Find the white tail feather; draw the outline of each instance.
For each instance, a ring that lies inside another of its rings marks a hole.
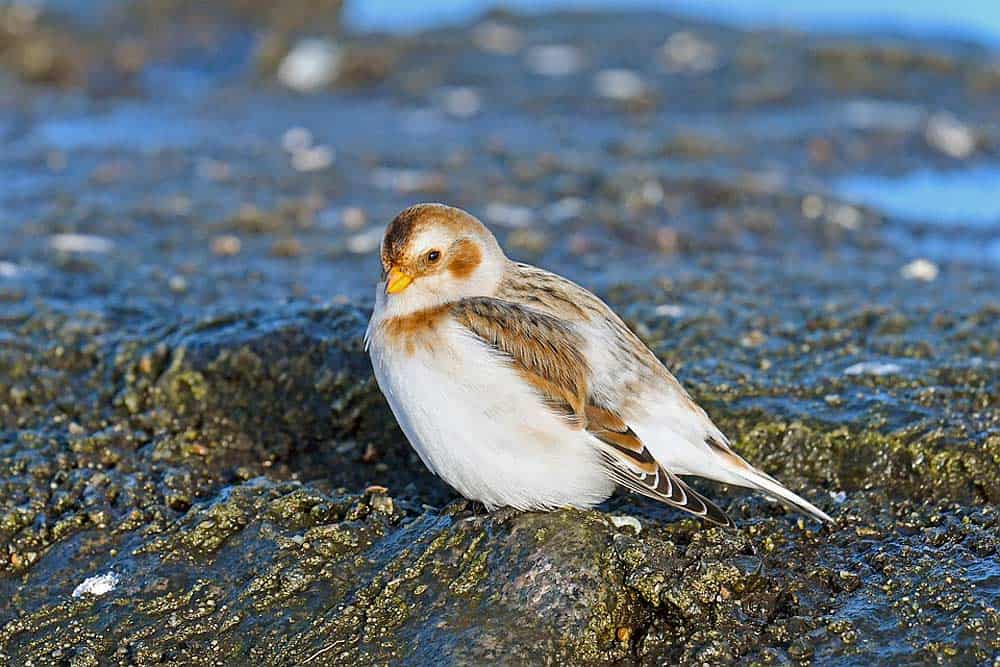
[[[833,523],[834,519],[808,501],[784,487],[768,475],[758,472],[748,465],[746,469],[731,470],[747,483],[741,485],[760,490],[776,500],[826,523]]]

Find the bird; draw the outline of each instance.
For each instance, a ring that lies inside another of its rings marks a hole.
[[[459,493],[491,510],[553,510],[566,507],[593,508],[621,487],[720,525],[735,526],[724,510],[682,480],[688,475],[753,489],[822,522],[832,522],[831,516],[748,463],[660,360],[607,304],[582,286],[552,272],[509,259],[490,230],[469,212],[443,204],[423,203],[407,207],[388,224],[380,246],[381,275],[377,284],[375,305],[364,337],[376,380],[404,434],[426,467]]]

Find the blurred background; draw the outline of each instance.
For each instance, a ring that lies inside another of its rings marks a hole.
[[[996,661],[1000,455],[1000,1],[980,0],[810,3],[772,0],[401,2],[386,0],[0,0],[0,601],[0,662],[169,662],[267,663],[281,645],[285,664],[363,654],[375,663],[463,654],[469,664],[494,662],[499,644],[516,664],[645,658],[662,663],[778,662],[987,664]],[[428,199],[464,207],[493,228],[511,256],[564,273],[604,297],[668,364],[750,460],[842,520],[820,536],[760,498],[703,485],[748,530],[726,537],[636,498],[615,497],[604,510],[641,519],[642,534],[613,537],[642,558],[592,551],[612,542],[597,515],[528,517],[536,528],[480,534],[451,521],[446,509],[455,495],[427,472],[398,431],[374,385],[361,341],[378,273],[377,249],[384,227],[400,209]],[[74,600],[85,577],[106,573],[101,604]],[[567,584],[538,590],[535,554]],[[522,541],[565,532],[578,536],[566,546]],[[484,579],[466,552],[512,578]],[[502,597],[509,589],[547,606],[529,610]],[[618,600],[614,619],[584,616]],[[603,628],[601,654],[589,644],[592,628]],[[456,589],[490,603],[476,612]]]
[[[599,263],[598,281],[615,273],[608,255],[641,253],[646,267],[685,247],[742,247],[736,234],[711,229],[704,219],[724,214],[684,183],[801,197],[806,229],[795,220],[796,236],[855,239],[871,236],[882,213],[908,223],[877,232],[912,259],[1000,262],[996,158],[999,12],[990,2],[837,3],[836,8],[758,0],[735,2],[512,2],[497,9],[489,2],[396,3],[301,0],[290,2],[148,0],[79,2],[5,2],[2,7],[0,129],[3,144],[0,220],[7,237],[5,275],[36,273],[30,283],[65,283],[65,274],[41,270],[50,258],[35,253],[59,233],[93,235],[92,251],[69,249],[72,261],[92,262],[102,246],[119,250],[73,282],[73,290],[131,281],[151,299],[205,303],[296,295],[354,297],[365,294],[379,231],[396,210],[419,199],[440,199],[463,205],[510,234],[525,256],[563,269]]]

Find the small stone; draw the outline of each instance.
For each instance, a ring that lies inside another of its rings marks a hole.
[[[177,293],[182,293],[187,291],[188,287],[188,282],[183,276],[177,275],[169,277],[168,286],[171,291]]]
[[[606,69],[598,72],[594,78],[594,87],[597,94],[602,97],[619,101],[628,101],[641,97],[645,91],[645,86],[640,76],[635,71],[624,69]]]
[[[548,246],[548,237],[542,232],[538,230],[530,228],[520,228],[512,231],[508,237],[507,242],[510,247],[534,253],[542,253]]]
[[[654,307],[654,314],[661,317],[679,318],[685,313],[684,309],[682,306],[674,304],[662,304]]]
[[[482,106],[482,100],[480,95],[474,88],[468,87],[453,87],[445,90],[442,95],[441,100],[441,105],[445,113],[456,118],[469,118],[475,116],[480,110]]]
[[[355,230],[363,228],[367,221],[367,217],[363,208],[355,206],[350,206],[343,209],[340,216],[343,226],[348,229]]]
[[[292,127],[285,131],[281,141],[283,149],[289,153],[293,153],[307,149],[313,144],[313,135],[308,129],[301,127]]]
[[[328,86],[336,80],[343,58],[341,49],[331,42],[321,39],[310,38],[301,40],[288,52],[279,65],[277,77],[282,84],[293,90],[304,93],[314,92]]]
[[[661,60],[665,69],[672,72],[706,73],[718,67],[718,52],[715,46],[692,32],[686,31],[681,31],[671,35],[661,48]]]
[[[71,597],[78,598],[84,595],[91,595],[97,597],[102,596],[114,590],[120,581],[119,575],[113,572],[108,573],[87,578],[74,589]]]
[[[232,171],[229,164],[225,162],[208,158],[198,160],[197,167],[197,173],[202,180],[214,182],[226,182],[231,176]]]
[[[829,220],[836,225],[849,230],[855,230],[859,228],[862,218],[861,212],[857,208],[844,204],[832,207],[828,214]]]
[[[408,169],[378,168],[373,174],[372,179],[374,186],[383,189],[390,189],[402,193],[429,192],[441,190],[444,186],[444,178],[437,172]]]
[[[237,254],[241,251],[242,245],[240,238],[234,235],[221,235],[212,239],[211,246],[211,251],[218,256],[233,256]]]
[[[379,246],[382,239],[383,231],[377,228],[373,228],[363,232],[353,235],[347,239],[346,246],[349,252],[356,254],[368,254],[374,252]]]
[[[928,144],[946,155],[956,159],[965,159],[972,155],[976,148],[976,137],[974,131],[949,113],[936,113],[929,118],[925,129],[925,138]]]
[[[392,514],[393,510],[393,501],[391,497],[382,494],[378,494],[372,496],[369,502],[373,509],[378,512],[385,514]]]
[[[334,161],[335,153],[333,149],[327,146],[320,145],[295,151],[292,155],[291,160],[292,167],[297,171],[302,172],[308,172],[319,171],[328,168]]]
[[[583,56],[581,51],[574,46],[561,44],[553,44],[534,47],[527,52],[526,61],[528,68],[536,74],[552,77],[561,77],[570,75],[580,70],[583,65]]]
[[[484,209],[484,216],[491,222],[500,226],[517,228],[518,227],[525,227],[531,224],[534,218],[533,212],[528,207],[499,202],[489,202]]]
[[[657,250],[665,254],[675,254],[679,249],[679,243],[680,239],[677,230],[672,227],[666,226],[661,226],[655,230],[653,239]]]
[[[752,348],[758,347],[764,344],[767,339],[766,334],[758,330],[754,330],[741,337],[740,342],[741,346]]]
[[[879,362],[871,361],[869,362],[861,362],[851,365],[843,371],[845,375],[855,376],[860,375],[866,375],[881,376],[895,374],[903,370],[898,364],[887,362]]]
[[[616,528],[631,527],[638,535],[642,530],[642,526],[639,520],[632,516],[624,515],[618,516],[610,516],[609,519]]]
[[[522,47],[523,41],[522,34],[516,28],[493,21],[486,21],[473,30],[473,41],[478,48],[485,52],[501,55],[513,55]]]
[[[817,195],[811,194],[803,198],[801,205],[801,210],[804,217],[811,220],[815,220],[822,215],[824,208],[824,200]]]
[[[303,246],[299,240],[294,238],[276,240],[272,245],[271,250],[271,254],[276,257],[296,257],[302,254],[303,250]]]
[[[639,190],[640,197],[647,206],[655,206],[663,201],[665,194],[663,188],[659,182],[655,181],[646,181]]]
[[[581,217],[584,210],[586,202],[581,198],[577,197],[565,197],[551,204],[545,208],[543,215],[549,222],[557,224]]]
[[[81,234],[69,233],[67,234],[58,234],[50,237],[49,242],[50,247],[57,251],[71,253],[85,253],[102,254],[110,252],[114,247],[114,243],[110,240],[100,236]]]
[[[908,263],[900,269],[900,275],[907,280],[917,280],[925,282],[932,282],[939,276],[939,267],[933,262],[924,258],[919,258]]]
[[[15,278],[21,275],[23,271],[20,266],[11,262],[4,261],[0,261],[0,278]]]

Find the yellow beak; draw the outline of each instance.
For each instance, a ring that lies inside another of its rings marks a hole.
[[[388,273],[385,290],[386,294],[395,294],[403,291],[413,282],[413,277],[401,271],[397,267],[392,267]]]

